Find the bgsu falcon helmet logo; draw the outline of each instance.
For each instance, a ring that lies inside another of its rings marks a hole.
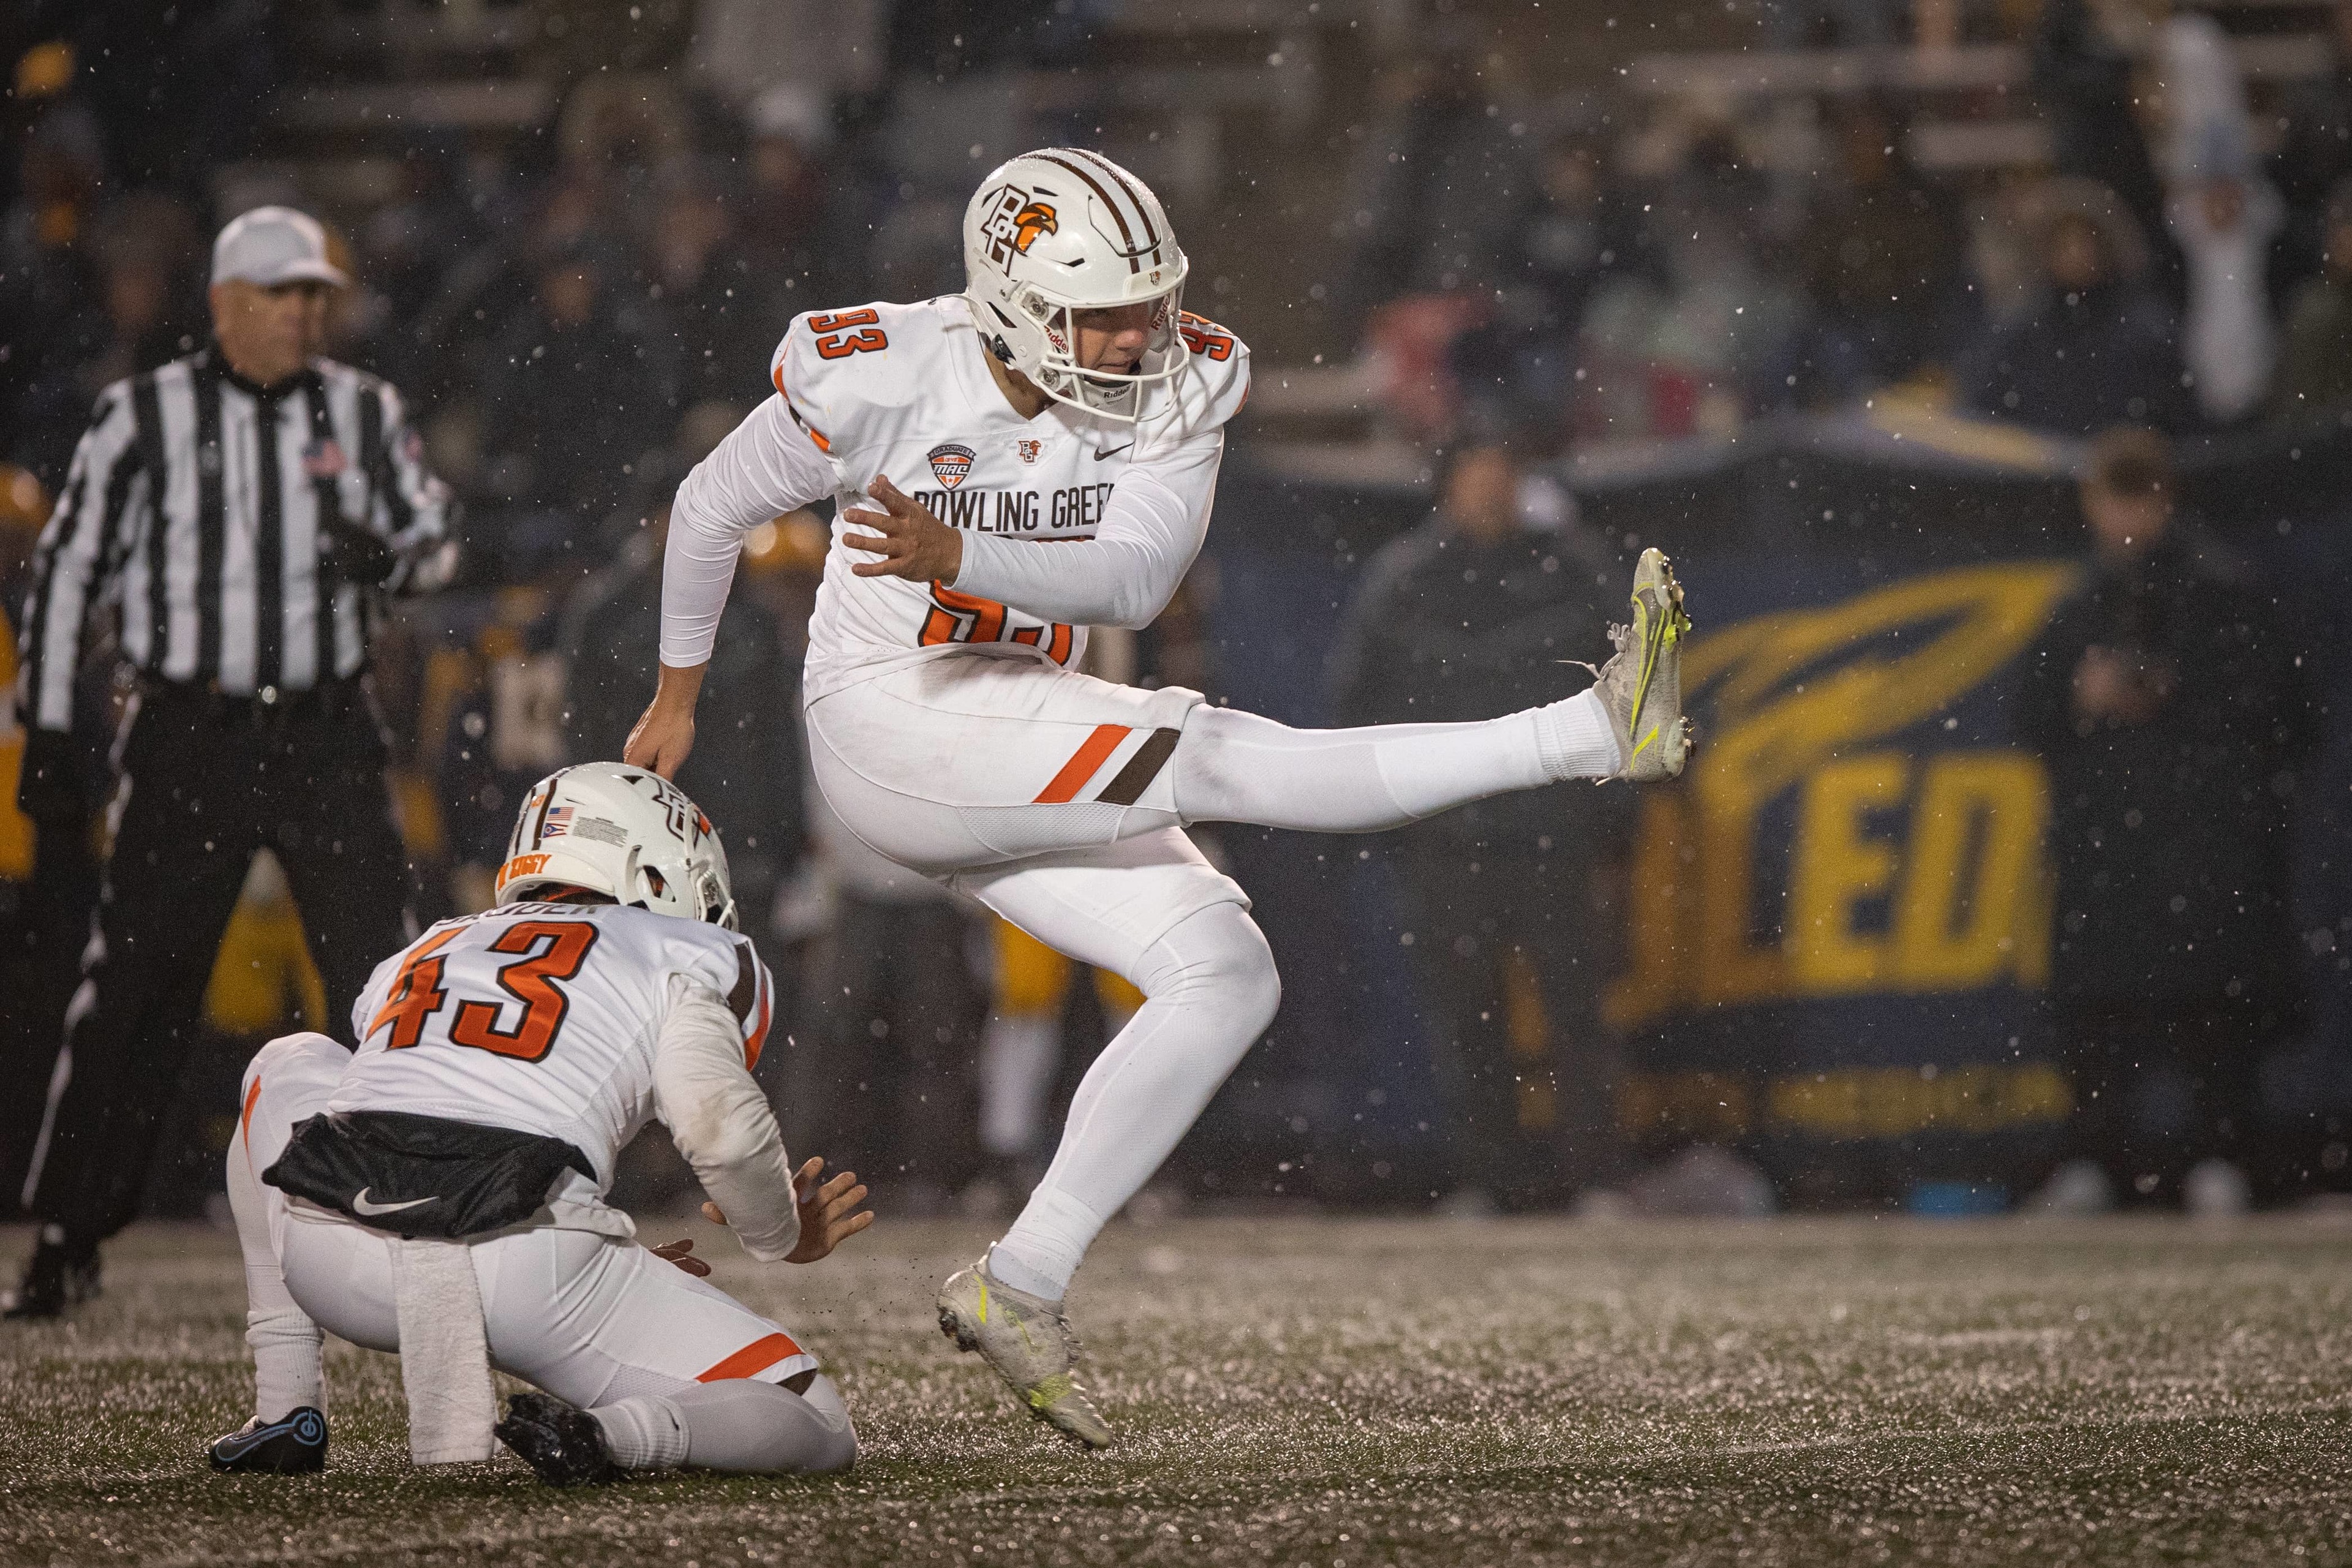
[[[1015,233],[1013,241],[1013,248],[1018,253],[1026,254],[1039,235],[1055,233],[1059,229],[1055,208],[1042,202],[1031,201],[1014,217]]]
[[[975,457],[973,449],[964,445],[950,443],[934,447],[928,454],[928,462],[940,486],[950,489],[957,488],[968,474]]]
[[[1055,207],[1011,184],[1001,188],[992,200],[991,214],[982,229],[989,242],[990,259],[997,266],[1003,267],[1013,255],[1025,255],[1041,236],[1058,232],[1058,218]]]

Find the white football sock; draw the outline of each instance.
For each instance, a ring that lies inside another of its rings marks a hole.
[[[1080,1259],[1098,1231],[1150,1178],[1272,1018],[1279,999],[1279,982],[1264,937],[1240,904],[1222,903],[1193,912],[1146,950],[1130,978],[1149,999],[1091,1066],[1076,1092],[1064,1135],[1050,1169],[1007,1235],[992,1249],[990,1270],[1001,1282],[1051,1300],[1061,1299]]]
[[[639,1395],[594,1408],[589,1412],[602,1428],[614,1463],[628,1470],[647,1470],[673,1468],[686,1461],[688,1446],[686,1416],[670,1395]]]
[[[1003,1284],[1048,1300],[1059,1301],[1087,1248],[1108,1218],[1066,1193],[1043,1183],[1034,1190],[1007,1236],[990,1248],[989,1273]]]
[[[246,1137],[233,1139],[226,1162],[226,1185],[243,1258],[248,1300],[247,1340],[256,1363],[255,1415],[265,1422],[274,1422],[303,1405],[326,1410],[326,1395],[321,1363],[323,1334],[289,1292],[271,1237],[271,1205],[284,1205],[284,1194],[259,1183],[252,1173]]]
[[[1487,796],[1581,777],[1608,778],[1622,766],[1607,714],[1597,695],[1590,690],[1557,703],[1480,722],[1375,726],[1340,730],[1296,730],[1238,710],[1200,707],[1189,718],[1173,760],[1172,803],[1185,821],[1234,821],[1306,831],[1363,832],[1396,827]]]
[[[1538,743],[1547,774],[1556,783],[1580,778],[1607,779],[1613,776],[1626,765],[1605,707],[1595,688],[1577,696],[1531,710],[1537,720]]]

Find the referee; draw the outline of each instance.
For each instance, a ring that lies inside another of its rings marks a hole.
[[[98,1289],[98,1244],[131,1220],[221,938],[256,851],[268,847],[285,867],[324,986],[331,1030],[348,1039],[350,1012],[373,965],[411,940],[410,875],[385,782],[386,748],[364,670],[383,594],[437,585],[450,567],[445,488],[425,470],[396,392],[378,379],[319,356],[329,289],[346,286],[314,219],[287,207],[260,207],[230,222],[215,243],[210,293],[213,346],[105,389],[37,550],[17,700],[26,740],[18,802],[44,841],[88,834],[95,809],[75,768],[71,699],[86,612],[101,604],[118,608],[120,645],[140,680],[117,744],[116,825],[98,917],[26,1188],[39,1238],[8,1316],[53,1318]]]

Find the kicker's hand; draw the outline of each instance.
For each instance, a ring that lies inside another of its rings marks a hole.
[[[870,1226],[875,1217],[871,1211],[858,1211],[857,1206],[867,1195],[867,1188],[858,1184],[854,1173],[845,1171],[820,1184],[818,1179],[825,1165],[822,1157],[812,1157],[794,1173],[793,1182],[800,1219],[799,1239],[784,1261],[805,1264],[827,1257],[840,1243]],[[714,1202],[701,1205],[703,1215],[716,1225],[727,1225],[726,1215]]]
[[[690,667],[660,666],[656,696],[627,736],[622,760],[630,766],[648,767],[665,778],[674,778],[692,749],[695,737],[695,705],[708,664]]]
[[[953,584],[960,572],[963,552],[962,534],[939,521],[929,511],[898,489],[887,478],[877,478],[866,492],[885,509],[882,512],[856,509],[844,514],[846,523],[876,531],[870,533],[845,533],[843,542],[851,548],[884,559],[853,563],[853,574],[862,576],[895,575],[919,582]]]

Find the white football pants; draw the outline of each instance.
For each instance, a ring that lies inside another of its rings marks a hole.
[[[1084,1077],[1050,1172],[992,1257],[1003,1282],[1056,1300],[1098,1229],[1149,1180],[1272,1017],[1280,991],[1270,953],[1238,886],[1210,865],[1181,830],[1193,821],[1231,821],[1310,831],[1354,832],[1389,829],[1488,795],[1578,777],[1609,777],[1622,765],[1606,714],[1592,693],[1485,722],[1299,731],[1251,714],[1207,706],[1196,691],[1118,687],[1017,650],[970,650],[917,664],[820,698],[806,711],[814,771],[828,802],[851,830],[880,854],[970,894],[1051,948],[1129,978],[1149,999]]]
[[[856,1442],[845,1406],[817,1362],[785,1330],[632,1241],[585,1231],[536,1228],[480,1240],[470,1247],[492,1365],[597,1415],[620,1463],[634,1468],[697,1467],[769,1473],[840,1469],[855,1460]],[[256,1415],[272,1421],[304,1405],[326,1408],[320,1355],[323,1330],[363,1347],[396,1353],[399,1345],[391,1237],[289,1196],[257,1178],[281,1155],[296,1123],[324,1111],[352,1054],[323,1035],[298,1033],[265,1045],[244,1074],[239,1128],[226,1157],[227,1189],[239,1236],[248,1290],[247,1339],[257,1362]],[[803,1373],[812,1374],[803,1394],[777,1385]]]

